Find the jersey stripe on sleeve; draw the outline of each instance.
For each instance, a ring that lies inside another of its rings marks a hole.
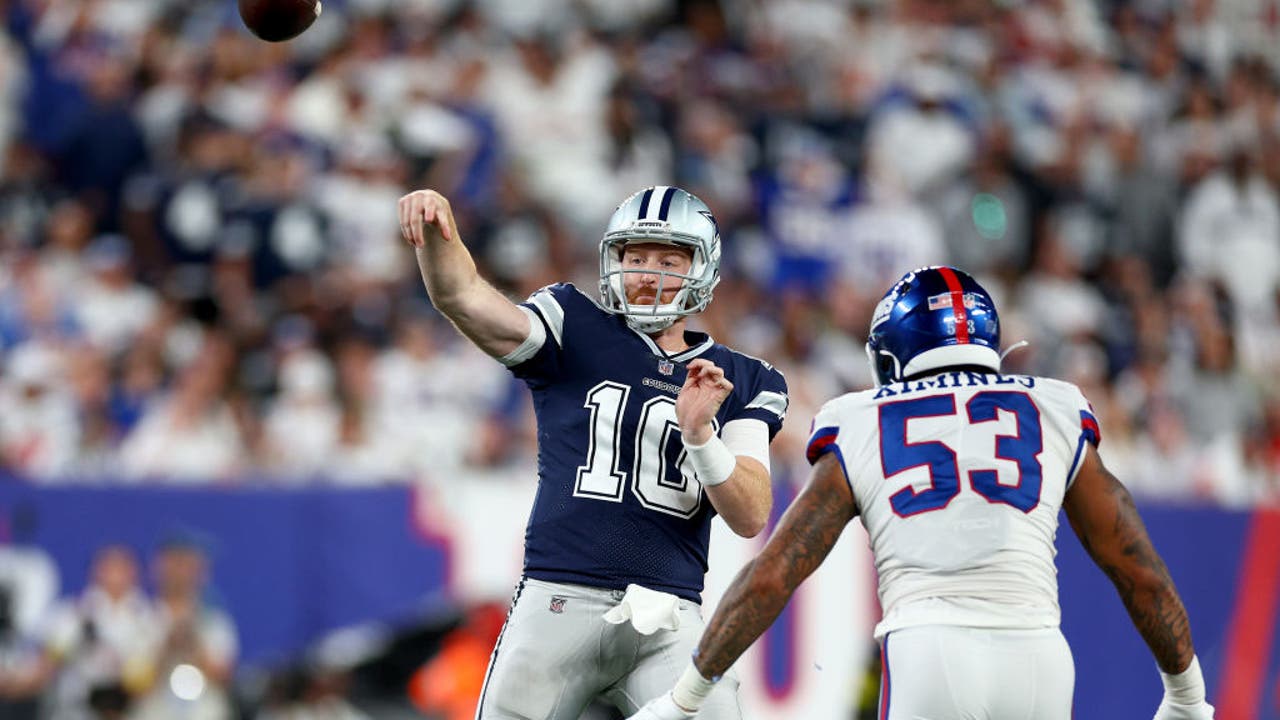
[[[1101,433],[1099,425],[1095,416],[1090,412],[1086,410],[1081,410],[1080,414],[1081,428],[1085,438],[1096,448],[1100,445],[1101,439]]]
[[[761,408],[774,413],[780,418],[786,417],[785,416],[788,405],[788,399],[786,395],[782,393],[770,391],[760,391],[755,397],[744,409],[750,409]]]
[[[538,310],[545,320],[558,346],[564,347],[562,339],[564,322],[564,310],[549,290],[543,289],[533,294],[529,300]]]
[[[1081,432],[1077,445],[1076,451],[1067,475],[1067,487],[1070,488],[1074,481],[1086,448],[1086,444],[1092,444],[1096,449],[1101,441],[1101,434],[1100,427],[1095,417],[1090,410],[1080,409],[1079,414],[1080,418]]]
[[[839,432],[839,427],[822,427],[812,432],[806,451],[806,459],[811,464],[815,464],[825,453],[834,451],[838,453],[838,448],[835,443]]]

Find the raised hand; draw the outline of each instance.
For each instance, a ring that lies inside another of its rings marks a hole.
[[[433,190],[418,190],[401,197],[398,205],[400,225],[402,236],[413,247],[423,247],[428,239],[428,228],[434,229],[445,241],[453,241],[459,237],[449,201],[441,194]]]
[[[687,442],[698,445],[705,443],[713,432],[711,421],[734,387],[726,378],[723,370],[707,359],[696,359],[689,364],[687,377],[676,401],[676,413],[682,434]]]

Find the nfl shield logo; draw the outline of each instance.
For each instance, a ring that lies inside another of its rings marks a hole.
[[[952,293],[944,293],[928,297],[928,306],[929,310],[952,309],[954,302],[952,298]],[[977,306],[977,297],[972,293],[967,292],[962,294],[962,303],[965,308],[971,309]]]
[[[563,614],[566,602],[566,598],[557,596],[553,596],[550,601],[549,609],[551,613]]]
[[[674,369],[674,363],[667,360],[659,360],[658,365],[658,370],[660,374],[667,376],[673,375]]]

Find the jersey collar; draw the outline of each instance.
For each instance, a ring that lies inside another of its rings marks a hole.
[[[714,345],[714,341],[707,333],[692,331],[685,331],[684,338],[689,347],[679,353],[669,354],[656,344],[652,338],[641,332],[632,329],[632,332],[642,339],[650,349],[653,354],[666,359],[679,362],[686,362],[700,355]]]

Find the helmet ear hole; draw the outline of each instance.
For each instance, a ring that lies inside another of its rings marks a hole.
[[[876,371],[882,382],[886,384],[900,380],[900,365],[896,357],[886,351],[880,350],[876,357]]]
[[[868,342],[865,346],[865,352],[878,386],[883,386],[901,380],[901,365],[893,354],[883,349],[873,348],[872,343]]]

